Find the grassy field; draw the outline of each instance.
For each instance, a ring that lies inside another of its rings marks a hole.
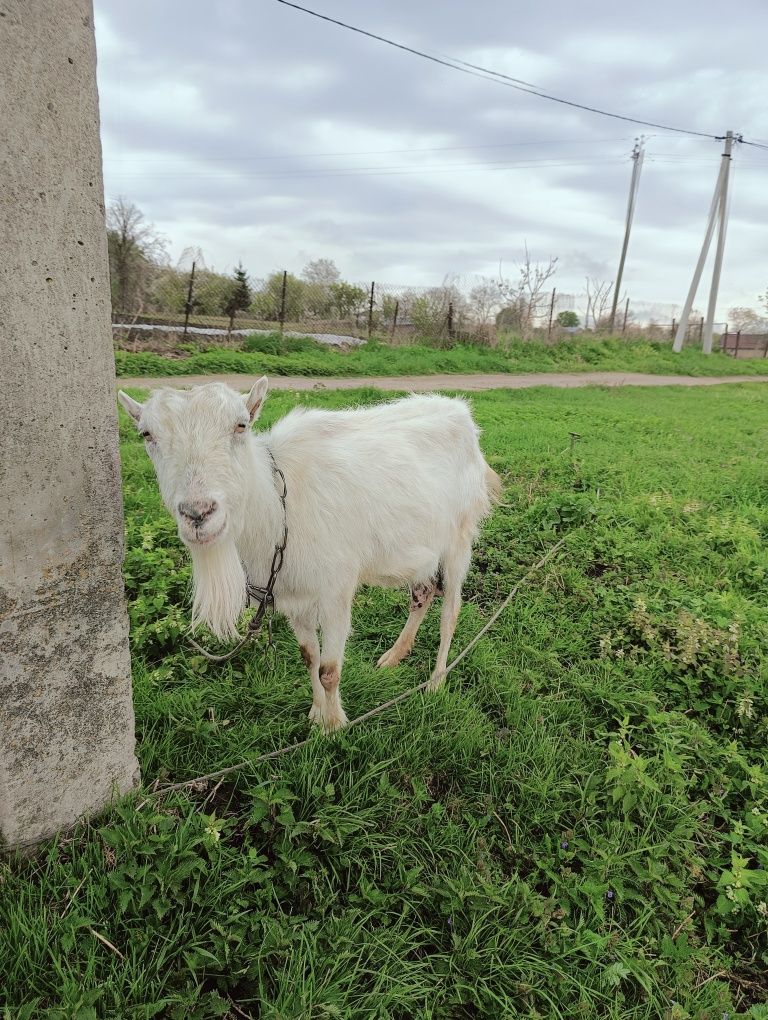
[[[768,728],[766,717],[768,613],[768,390],[735,385],[707,391],[661,389],[493,392],[472,398],[489,460],[505,479],[506,491],[477,548],[454,648],[464,646],[510,587],[561,536],[567,544],[433,697],[415,696],[371,722],[226,779],[156,800],[141,793],[34,857],[0,864],[0,1007],[2,1020],[251,1017],[272,1020],[439,1020],[561,1018],[700,1020],[768,1016]],[[310,691],[294,638],[280,623],[274,673],[254,654],[215,668],[184,648],[189,571],[135,430],[122,418],[128,548],[125,571],[131,614],[139,749],[145,785],[187,779],[306,737]],[[437,611],[430,613],[411,659],[396,670],[376,671],[374,661],[400,630],[406,594],[365,589],[357,599],[342,688],[350,718],[426,678],[437,647]],[[330,407],[381,400],[379,392],[274,394],[265,405],[264,425],[298,402]]]
[[[669,344],[616,340],[575,339],[553,346],[515,341],[493,349],[474,345],[458,345],[449,349],[421,346],[393,346],[371,341],[346,353],[303,338],[284,338],[274,335],[246,337],[244,350],[215,349],[173,358],[151,353],[135,353],[119,350],[115,353],[118,376],[137,376],[230,373],[324,376],[384,376],[445,373],[622,371],[703,376],[743,374],[762,375],[768,373],[768,360],[736,360],[719,352],[707,356],[693,348],[674,355]]]

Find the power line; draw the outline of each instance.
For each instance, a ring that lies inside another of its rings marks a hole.
[[[639,119],[607,111],[550,94],[527,82],[490,69],[453,58],[443,59],[325,15],[288,0],[277,0],[277,2],[314,17],[430,61],[473,76],[478,77],[567,106],[630,123],[691,136],[713,139],[717,139],[717,135]]]
[[[476,164],[456,164],[448,166],[406,168],[345,168],[311,171],[288,171],[281,173],[237,173],[231,174],[215,173],[127,173],[119,171],[110,174],[110,178],[131,180],[168,178],[173,179],[207,179],[212,178],[225,180],[260,179],[278,180],[335,177],[393,176],[450,173],[468,173],[482,171],[515,170],[605,165],[612,162],[617,164],[626,162],[626,157],[615,157],[611,159],[595,159],[571,161],[529,161],[514,163],[507,162]]]
[[[344,156],[359,156],[440,152],[468,150],[491,149],[537,145],[573,145],[610,143],[628,140],[626,135],[599,139],[541,139],[500,143],[494,143],[458,146],[421,147],[351,151],[276,154],[264,155],[204,156],[206,161],[252,161],[315,158],[326,158]],[[168,157],[119,156],[104,159],[104,163],[129,162],[166,162]]]

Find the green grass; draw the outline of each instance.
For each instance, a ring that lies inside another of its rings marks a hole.
[[[209,786],[153,800],[140,794],[28,859],[0,863],[0,1016],[3,1020],[256,1017],[272,1020],[535,1018],[767,1018],[768,774],[766,699],[768,620],[768,390],[737,385],[711,390],[653,389],[493,392],[472,398],[488,458],[506,481],[505,499],[485,528],[468,581],[455,647],[464,646],[515,581],[559,536],[568,536],[565,550],[531,584],[434,697],[416,696],[376,719],[330,740],[318,735],[296,752]],[[128,547],[125,570],[131,613],[139,750],[145,786],[196,776],[306,737],[310,690],[294,639],[282,623],[276,629],[278,656],[273,674],[253,653],[214,668],[184,647],[189,572],[138,436],[121,418]],[[373,664],[405,620],[405,594],[365,589],[357,599],[341,690],[352,718],[427,677],[437,646],[437,612],[430,613],[411,659],[396,670],[377,671]],[[383,398],[372,391],[272,395],[265,408],[266,425],[298,402],[334,408]],[[569,433],[582,435],[571,456]]]
[[[745,374],[760,375],[768,373],[768,360],[736,360],[719,352],[707,356],[692,348],[674,355],[669,344],[619,340],[575,339],[553,346],[515,341],[494,349],[472,345],[457,345],[449,349],[421,346],[393,346],[373,341],[345,353],[306,339],[281,338],[279,334],[246,337],[243,350],[213,349],[187,357],[171,358],[151,353],[115,352],[117,373],[120,377],[226,373],[320,376],[384,376],[445,373],[627,371],[660,374],[682,374],[700,376]]]

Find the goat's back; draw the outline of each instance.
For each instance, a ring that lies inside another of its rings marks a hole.
[[[361,576],[411,580],[429,576],[459,531],[471,537],[490,508],[494,475],[480,452],[477,427],[464,400],[435,395],[418,395],[377,406],[343,411],[297,409],[277,423],[265,439],[288,480],[293,533],[303,535],[332,570],[346,560]]]

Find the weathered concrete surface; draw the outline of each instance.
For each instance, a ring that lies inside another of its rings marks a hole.
[[[4,0],[0,22],[0,102],[3,112],[3,142],[0,146],[0,397],[0,492],[3,504],[0,514],[0,837],[10,846],[30,844],[102,808],[115,794],[129,790],[137,777],[126,614],[121,572],[123,523],[118,452],[92,12],[90,0]]]

